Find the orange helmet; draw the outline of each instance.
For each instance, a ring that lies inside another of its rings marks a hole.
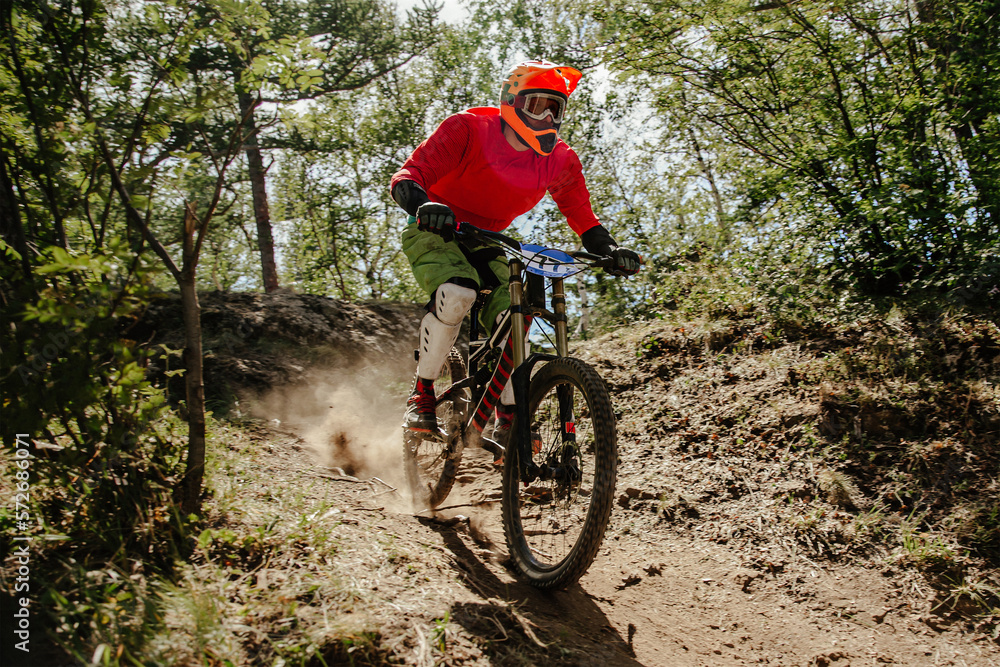
[[[541,155],[549,155],[554,149],[569,96],[575,89],[583,74],[576,69],[541,60],[533,60],[520,63],[512,68],[503,83],[500,95],[500,113],[502,118],[528,146]],[[541,129],[533,129],[530,125],[531,120],[543,122],[550,117],[552,124]]]

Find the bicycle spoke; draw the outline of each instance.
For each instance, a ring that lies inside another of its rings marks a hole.
[[[542,445],[534,454],[533,461],[543,470],[539,478],[527,485],[519,484],[519,472],[510,464],[505,470],[505,492],[511,496],[506,500],[504,517],[509,546],[519,569],[540,586],[554,586],[572,582],[585,571],[596,554],[611,510],[616,462],[613,415],[604,385],[591,369],[578,360],[560,359],[544,367],[533,381],[529,410],[532,441]],[[596,423],[592,415],[601,415]],[[596,401],[600,408],[590,404]]]

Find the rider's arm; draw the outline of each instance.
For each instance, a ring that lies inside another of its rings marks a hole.
[[[394,199],[398,203],[411,215],[415,215],[415,208],[427,200],[418,201],[421,193],[408,192],[408,196],[416,196],[418,203],[410,210],[410,199],[406,197],[406,205],[397,198],[397,189],[403,181],[409,181],[417,185],[425,197],[433,185],[460,166],[471,141],[471,129],[467,120],[459,113],[444,120],[430,136],[417,147],[398,172],[394,174],[390,182],[390,190]],[[404,194],[401,190],[400,197]]]
[[[598,218],[594,213],[591,205],[590,196],[582,171],[582,166],[576,153],[564,144],[558,144],[566,149],[558,148],[548,159],[555,159],[561,162],[548,190],[561,212],[565,216],[570,227],[579,235],[599,224]]]
[[[571,228],[578,233],[585,248],[593,254],[612,257],[615,263],[606,270],[614,275],[633,275],[639,271],[641,259],[635,252],[624,248],[620,248],[608,231],[598,220],[592,209],[579,158],[573,150],[564,144],[559,144],[566,147],[562,163],[549,191],[560,210],[566,217]]]
[[[584,232],[581,236],[581,240],[587,251],[597,255],[608,256],[614,260],[612,266],[606,269],[611,275],[624,276],[634,275],[639,272],[642,261],[641,257],[633,251],[619,246],[604,226],[599,224]]]
[[[405,211],[411,216],[416,216],[418,210],[421,205],[430,201],[429,197],[424,189],[414,181],[403,179],[398,181],[392,186],[391,193],[393,200]]]
[[[416,218],[419,229],[432,232],[440,235],[447,241],[452,240],[455,227],[455,216],[451,209],[445,204],[430,201],[425,191],[413,181],[401,180],[392,189],[391,193],[394,200],[410,215]]]

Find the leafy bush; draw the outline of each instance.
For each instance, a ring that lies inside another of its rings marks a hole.
[[[34,443],[33,500],[37,502],[37,516],[47,532],[71,537],[76,549],[86,549],[95,556],[142,554],[166,555],[155,547],[172,534],[171,491],[177,474],[180,454],[172,443],[177,424],[164,418],[165,396],[145,378],[145,367],[152,353],[127,336],[129,321],[148,297],[149,268],[124,246],[112,244],[105,251],[87,255],[70,253],[57,246],[44,251],[44,263],[36,267],[34,279],[24,280],[13,264],[5,264],[0,277],[7,298],[0,309],[9,326],[0,333],[0,372],[5,418],[15,431],[28,434]],[[10,517],[6,517],[4,528],[10,528]]]

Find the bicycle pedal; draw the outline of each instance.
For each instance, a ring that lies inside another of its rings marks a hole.
[[[433,431],[427,429],[410,426],[404,424],[403,429],[409,433],[424,439],[434,440],[439,442],[443,442],[447,441],[448,437],[446,433],[440,429]]]

